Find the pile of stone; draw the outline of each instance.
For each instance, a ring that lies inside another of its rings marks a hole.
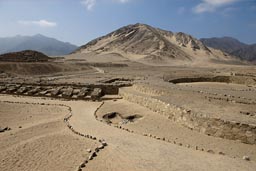
[[[4,85],[0,85],[0,93],[7,94],[27,95],[30,96],[43,96],[59,98],[74,99],[81,99],[88,100],[90,99],[94,101],[99,101],[105,94],[102,88],[96,88],[82,87],[62,86],[45,86],[31,85],[11,84],[8,84]]]

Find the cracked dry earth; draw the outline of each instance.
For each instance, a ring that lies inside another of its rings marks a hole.
[[[125,171],[160,170],[164,171],[175,170],[224,170],[237,170],[254,171],[256,167],[255,161],[245,161],[240,158],[233,158],[232,154],[226,155],[213,154],[201,151],[160,140],[142,135],[147,131],[162,135],[156,130],[146,130],[152,113],[145,109],[144,111],[149,112],[149,118],[146,114],[126,128],[135,131],[130,132],[105,123],[100,121],[100,116],[104,113],[113,111],[113,107],[120,105],[126,107],[132,105],[124,100],[119,100],[115,102],[102,102],[68,101],[55,100],[43,98],[29,97],[17,97],[9,95],[0,95],[0,123],[8,124],[11,130],[0,134],[0,160],[1,158],[0,170],[34,170],[69,171],[78,170],[80,164],[86,160],[90,155],[86,149],[95,149],[99,143],[94,140],[79,135],[88,134],[98,139],[104,139],[109,145],[101,150],[93,160],[89,160],[85,167],[81,168],[80,170],[85,170],[100,171],[104,170],[115,171]],[[76,134],[69,129],[63,120],[69,115],[68,107],[71,107],[72,115],[67,122],[80,134]],[[136,122],[142,122],[146,120],[142,127],[136,126]],[[134,104],[136,109],[140,111],[142,107]]]

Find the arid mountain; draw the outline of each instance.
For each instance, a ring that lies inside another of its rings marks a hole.
[[[184,62],[184,61],[192,63],[197,62],[209,61],[216,60],[227,60],[232,59],[228,55],[220,51],[214,50],[207,47],[200,41],[193,37],[187,34],[179,32],[180,33],[175,33],[152,27],[148,25],[142,24],[137,24],[133,25],[129,25],[121,28],[102,37],[96,39],[82,46],[75,51],[74,54],[88,54],[93,53],[98,55],[114,53],[112,54],[118,54],[129,60],[142,61],[152,63],[171,63],[174,61]]]
[[[243,43],[236,39],[229,37],[225,37],[221,38],[208,38],[200,39],[206,46],[221,50],[230,54],[238,57],[243,60],[254,61],[256,61],[256,44],[252,45],[250,45]]]
[[[242,48],[246,46],[248,46],[247,45],[243,43],[238,40],[231,37],[224,37],[220,38],[204,38],[199,40],[206,45],[206,46],[221,50],[225,52],[230,53],[234,51]]]
[[[37,35],[31,36],[19,36],[4,38],[0,38],[0,54],[12,52],[14,52],[26,50],[33,50],[41,52],[49,56],[53,56],[64,55],[68,54],[75,50],[78,47],[69,43],[62,42],[55,39],[51,38],[38,34]]]
[[[51,58],[42,53],[36,51],[26,50],[27,51],[22,51],[18,52],[8,53],[0,55],[0,61],[11,62],[45,62],[50,60]]]
[[[235,56],[237,56],[242,59],[245,60],[252,61],[256,62],[256,44],[251,45],[247,46],[246,46],[237,50],[233,51],[231,54]]]

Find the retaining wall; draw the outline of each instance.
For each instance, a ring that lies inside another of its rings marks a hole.
[[[190,111],[162,101],[148,96],[139,95],[131,93],[124,88],[121,88],[119,93],[124,99],[148,108],[151,110],[167,117],[173,121],[178,123],[190,129],[198,131],[207,135],[212,136],[219,137],[232,140],[238,140],[244,143],[251,144],[256,144],[256,125],[251,125],[234,121],[226,121],[219,118],[210,118],[205,115],[201,114],[197,114]],[[157,94],[152,88],[148,88],[145,86],[134,85],[136,89],[140,89],[142,92],[146,92],[150,94]],[[156,92],[161,93],[162,92]]]

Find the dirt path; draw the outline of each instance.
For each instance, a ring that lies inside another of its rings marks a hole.
[[[254,171],[256,167],[255,162],[248,162],[241,159],[235,159],[225,156],[208,154],[208,153],[197,151],[150,138],[127,132],[105,124],[96,120],[94,114],[96,109],[102,104],[99,102],[69,101],[64,101],[25,97],[1,96],[0,97],[6,100],[28,102],[46,102],[50,104],[63,104],[71,107],[73,114],[69,121],[75,130],[81,133],[93,135],[98,139],[101,138],[105,139],[108,144],[107,148],[102,151],[97,157],[86,165],[86,169],[96,171],[107,170],[116,171],[127,170],[125,171],[156,170],[166,171],[173,170],[216,170],[220,171],[223,170],[239,170]]]

